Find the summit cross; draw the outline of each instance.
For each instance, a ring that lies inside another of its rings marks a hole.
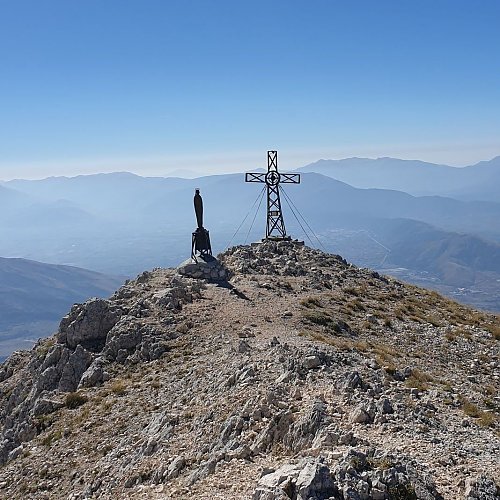
[[[266,239],[289,239],[286,232],[281,206],[280,195],[280,183],[300,184],[300,174],[278,173],[278,151],[267,151],[267,160],[268,168],[267,173],[246,173],[245,182],[250,182],[265,183],[267,187],[267,214]]]

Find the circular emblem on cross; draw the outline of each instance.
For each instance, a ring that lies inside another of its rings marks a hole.
[[[279,183],[280,179],[280,175],[278,172],[274,171],[271,171],[266,174],[266,182],[268,185],[275,186]]]

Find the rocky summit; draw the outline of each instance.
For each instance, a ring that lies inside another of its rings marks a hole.
[[[499,318],[458,304],[432,292],[350,265],[343,258],[318,251],[294,241],[267,241],[254,245],[233,247],[217,257],[230,281],[198,279],[171,269],[155,269],[127,282],[108,300],[93,299],[74,306],[62,320],[55,336],[39,341],[31,351],[15,352],[0,368],[0,497],[14,499],[251,499],[255,500],[376,499],[406,500],[415,499],[499,499],[500,455]]]

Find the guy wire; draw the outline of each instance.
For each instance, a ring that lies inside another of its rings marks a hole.
[[[229,248],[235,237],[243,225],[253,209],[259,199],[263,193],[265,189],[265,185],[253,203],[251,207],[240,224],[231,238],[229,242],[226,246],[226,248]]]
[[[302,225],[298,219],[293,211],[292,206],[293,204],[293,206],[299,215],[307,226],[318,242],[320,246],[325,252],[327,251],[312,228],[288,195],[283,189],[280,185],[280,188],[284,195],[286,200],[290,207],[299,224],[308,237],[309,241],[313,244],[311,240],[305,231]]]
[[[266,188],[265,186],[262,190],[260,198],[259,204],[255,213],[250,227],[248,231],[247,235],[245,239],[244,244],[246,244],[247,240],[252,229],[257,215],[259,211],[264,196],[264,192]]]
[[[311,245],[313,247],[313,243],[308,233],[303,226],[297,216],[293,208],[290,203],[288,198],[285,192],[281,186],[279,186],[280,191],[284,194],[285,198],[291,211],[298,223],[306,237],[309,241]]]

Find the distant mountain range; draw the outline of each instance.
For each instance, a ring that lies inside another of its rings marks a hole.
[[[83,301],[92,296],[106,297],[120,286],[123,279],[109,276],[74,267],[47,264],[23,259],[0,258],[0,359],[16,348],[29,347],[31,341],[51,333],[57,328],[57,322],[72,304]]]
[[[255,214],[263,185],[245,184],[243,174],[208,176],[195,179],[167,178],[146,178],[125,172],[72,177],[55,177],[36,181],[18,180],[5,183],[0,188],[0,254],[87,268],[108,274],[132,276],[149,268],[174,266],[190,255],[191,233],[196,226],[192,202],[194,188],[201,188],[205,206],[205,226],[210,230],[214,252],[222,251],[229,245],[260,239],[264,233],[265,203],[260,203],[260,212]],[[323,247],[362,266],[391,270],[405,268],[404,278],[409,280],[428,279],[433,286],[447,286],[447,294],[464,287],[467,301],[473,296],[475,305],[500,310],[500,202],[488,200],[485,187],[478,199],[460,199],[435,195],[447,187],[457,190],[459,184],[446,181],[446,176],[462,172],[476,179],[486,179],[481,172],[489,172],[492,180],[499,170],[498,158],[465,169],[392,159],[369,160],[351,159],[334,163],[338,171],[351,172],[346,164],[353,164],[353,172],[369,169],[373,176],[365,182],[379,187],[374,189],[357,188],[328,176],[313,172],[304,172],[301,185],[285,187],[286,192],[317,235]],[[304,240],[304,222],[297,223],[284,197],[282,201],[288,233]],[[415,192],[425,187],[426,177],[429,195],[417,196],[393,189],[398,182],[409,191]],[[327,162],[317,162],[314,167],[324,166],[328,170]],[[390,189],[383,189],[379,185],[391,182]],[[413,173],[414,178],[401,174],[403,170]],[[235,236],[236,230],[246,216],[246,221]],[[312,236],[312,244],[321,244]],[[489,186],[493,191],[499,183]]]
[[[371,188],[390,189],[402,191],[418,196],[427,195],[437,195],[466,200],[493,201],[497,203],[500,199],[499,189],[500,183],[500,155],[489,161],[483,161],[471,166],[460,168],[424,162],[416,160],[404,160],[386,157],[377,159],[359,158],[350,158],[338,160],[321,160],[297,169],[302,172],[314,172],[329,176],[359,188]]]

